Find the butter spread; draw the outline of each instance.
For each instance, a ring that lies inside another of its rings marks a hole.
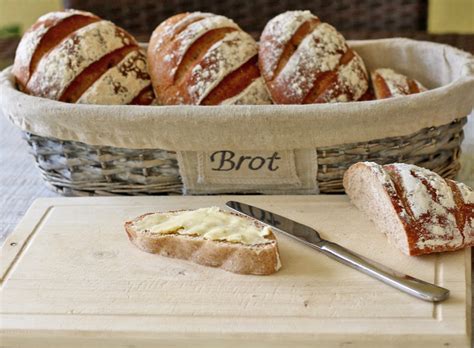
[[[219,240],[250,245],[266,243],[270,241],[264,236],[268,236],[271,230],[268,226],[261,228],[257,227],[252,220],[241,217],[222,211],[217,207],[211,207],[194,210],[163,213],[156,213],[147,215],[133,224],[138,231],[145,231],[154,234],[176,234],[195,236],[199,236],[205,239],[212,240]]]

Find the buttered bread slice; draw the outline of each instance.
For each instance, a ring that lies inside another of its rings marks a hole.
[[[159,254],[165,256],[187,260],[203,265],[221,268],[230,272],[245,274],[266,275],[276,272],[281,266],[278,252],[277,241],[270,227],[250,218],[221,210],[216,207],[210,207],[193,210],[150,213],[142,215],[135,219],[125,223],[125,228],[129,238],[137,247],[147,252]]]

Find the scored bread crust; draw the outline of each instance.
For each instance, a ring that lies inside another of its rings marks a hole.
[[[386,234],[390,241],[406,254],[411,255],[420,255],[436,252],[453,251],[474,245],[474,197],[471,190],[464,185],[450,180],[444,180],[436,174],[425,169],[416,166],[396,163],[382,166],[371,162],[360,162],[351,166],[344,175],[343,184],[345,189],[353,204],[362,211]]]
[[[129,239],[135,246],[147,252],[157,254],[164,256],[186,260],[199,264],[223,269],[234,273],[260,275],[268,275],[276,272],[280,267],[280,262],[276,237],[274,235],[272,231],[264,238],[269,239],[267,243],[248,245],[241,243],[234,243],[226,241],[210,240],[197,236],[182,235],[177,233],[171,234],[154,234],[142,231],[137,231],[132,225],[146,216],[156,213],[147,213],[125,223],[125,229]],[[224,213],[232,214],[250,220],[259,228],[263,228],[266,226],[251,218],[229,212]],[[171,213],[180,211],[171,211]]]
[[[179,14],[169,18],[158,26],[153,32],[147,51],[150,73],[158,104],[169,105],[187,104],[196,105],[241,104],[270,104],[271,100],[265,87],[261,80],[257,59],[258,48],[255,40],[230,19],[209,13],[194,12]]]
[[[37,63],[36,59],[33,63],[33,57],[38,55],[43,56],[50,47],[48,43],[42,42],[43,38],[54,28],[60,23],[68,19],[70,23],[67,28],[63,28],[60,33],[53,33],[53,38],[49,39],[57,39],[59,35],[70,31],[72,26],[73,28],[100,20],[100,18],[88,12],[73,10],[66,11],[50,12],[40,17],[24,34],[18,46],[13,67],[13,73],[16,77],[18,84],[24,90],[29,79],[34,71],[32,65]],[[46,48],[40,47],[41,44],[47,44]],[[82,23],[77,23],[79,21]]]
[[[361,58],[357,53],[347,46],[345,39],[336,29],[327,23],[323,23],[309,11],[288,11],[275,17],[268,22],[261,35],[259,49],[259,66],[273,101],[278,104],[304,104],[342,102],[359,100],[364,94],[368,87],[368,75],[364,64]]]
[[[402,96],[419,93],[427,90],[421,83],[404,75],[397,72],[392,69],[380,68],[371,72],[371,76],[372,84],[376,100],[377,99],[382,99],[399,96]]]
[[[24,35],[17,49],[13,68],[13,72],[21,90],[32,95],[72,103],[103,104],[150,104],[154,100],[150,78],[148,74],[145,54],[136,41],[129,33],[113,24],[87,12],[71,10],[48,13],[41,17]]]

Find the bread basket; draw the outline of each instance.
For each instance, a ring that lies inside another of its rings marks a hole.
[[[10,69],[2,71],[0,82],[0,105],[4,114],[23,131],[43,177],[54,189],[65,195],[186,193],[193,194],[216,193],[298,193],[305,194],[343,192],[342,177],[345,170],[355,162],[369,160],[382,164],[393,162],[413,163],[433,170],[445,177],[453,178],[459,169],[460,146],[463,139],[463,126],[474,105],[474,58],[467,53],[446,45],[406,39],[384,39],[348,42],[363,58],[368,68],[391,67],[422,82],[430,91],[410,96],[374,101],[309,105],[211,106],[105,106],[68,104],[26,95],[17,90]]]

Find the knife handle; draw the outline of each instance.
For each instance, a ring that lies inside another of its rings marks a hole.
[[[387,284],[408,294],[427,301],[436,302],[442,301],[448,298],[449,294],[449,290],[421,280],[412,277],[393,270],[374,261],[370,260],[347,249],[335,243],[327,241],[318,242],[318,250],[330,257],[338,261]]]

